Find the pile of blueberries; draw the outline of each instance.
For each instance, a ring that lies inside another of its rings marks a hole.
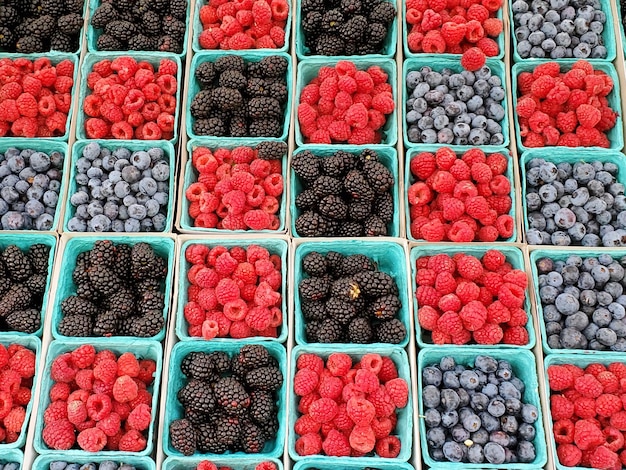
[[[538,272],[539,297],[542,307],[548,345],[554,349],[567,349],[626,352],[626,297],[624,290],[626,283],[625,275],[626,257],[616,259],[608,254],[602,254],[597,257],[582,257],[578,255],[571,255],[564,261],[545,257],[537,260],[536,264]]]
[[[75,232],[157,232],[165,230],[169,198],[169,188],[170,168],[167,156],[161,148],[148,148],[144,151],[133,152],[126,147],[118,147],[112,151],[93,142],[85,146],[81,157],[77,159],[75,178],[77,189],[70,197],[69,202],[75,209],[75,214],[68,222],[69,230]]]
[[[424,368],[422,372],[423,384],[422,397],[424,408],[424,418],[427,430],[426,436],[429,454],[434,460],[478,464],[530,463],[536,459],[536,451],[533,443],[536,433],[534,425],[540,415],[534,405],[524,402],[525,384],[516,377],[511,363],[488,356],[477,355],[472,366],[457,364],[452,356],[443,357],[439,363]]]
[[[579,161],[573,164],[562,162],[557,164],[538,158],[533,158],[526,164],[526,200],[528,227],[527,240],[530,245],[548,245],[567,246],[572,245],[617,247],[626,246],[626,204],[625,185],[617,181],[618,166],[611,162],[594,161],[590,162]]]
[[[137,470],[137,467],[129,464],[119,463],[108,460],[97,463],[87,463],[83,464],[77,463],[70,463],[63,461],[54,461],[49,464],[49,470]]]
[[[407,73],[406,82],[408,97],[406,104],[406,119],[408,138],[410,142],[428,144],[444,144],[480,146],[485,145],[502,145],[504,141],[504,132],[508,131],[502,128],[501,123],[505,116],[504,101],[506,96],[501,78],[493,74],[489,67],[485,66],[475,72],[464,70],[458,74],[447,68],[437,71],[427,66]]]
[[[517,52],[521,58],[541,58],[562,59],[567,58],[588,59],[603,59],[607,57],[607,50],[604,44],[602,36],[607,18],[606,14],[601,9],[601,0],[517,0],[511,5],[514,21],[514,33],[517,40]]]
[[[5,230],[29,230],[48,231],[52,230],[61,186],[64,155],[57,151],[46,153],[28,148],[20,149],[12,147],[0,154],[0,229]]]

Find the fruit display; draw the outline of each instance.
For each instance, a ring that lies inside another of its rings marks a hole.
[[[234,468],[230,465],[218,465],[211,461],[207,460],[202,460],[195,468],[195,470],[229,470]],[[266,462],[261,462],[250,468],[254,470],[278,470],[278,466],[274,462],[270,461],[264,461]]]
[[[112,460],[108,460],[99,462],[75,463],[59,460],[54,460],[49,463],[49,470],[79,470],[83,469],[96,470],[138,470],[137,466],[124,463],[119,463]]]

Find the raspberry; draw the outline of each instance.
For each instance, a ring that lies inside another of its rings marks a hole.
[[[315,455],[320,453],[322,449],[322,441],[321,436],[317,433],[308,433],[298,438],[295,444],[295,448],[298,455],[304,456],[311,455]]]
[[[144,404],[140,404],[129,413],[126,424],[130,429],[134,429],[138,431],[142,431],[147,429],[150,425],[151,421],[151,409],[148,405]]]
[[[486,61],[486,57],[484,52],[478,47],[474,47],[467,49],[463,54],[461,58],[461,64],[466,70],[471,71],[477,71],[485,65]]]
[[[604,443],[604,437],[598,425],[587,419],[581,419],[575,423],[574,442],[578,448],[584,451],[590,449],[592,449]]]
[[[138,388],[136,383],[131,377],[127,376],[118,377],[113,386],[113,396],[115,400],[121,403],[125,403],[134,400],[137,396],[138,392]]]
[[[503,337],[503,330],[499,325],[491,323],[486,323],[483,327],[473,332],[473,337],[475,341],[479,344],[491,345],[496,344],[502,341]]]
[[[356,389],[364,393],[371,393],[378,389],[379,385],[379,380],[377,376],[372,372],[368,370],[360,369],[356,371],[356,375],[354,381]]]
[[[374,449],[376,442],[376,438],[374,432],[370,425],[362,426],[357,425],[352,430],[349,437],[350,446],[352,447],[353,451],[359,452],[365,454],[372,451]]]
[[[341,377],[345,376],[352,367],[352,360],[349,355],[342,353],[332,353],[328,358],[326,362],[326,366],[330,372],[334,376]]]
[[[76,374],[76,370],[72,366],[72,361],[71,354],[66,353],[59,356],[53,361],[51,369],[51,376],[54,381],[57,382],[71,383],[73,381]]]
[[[399,455],[401,448],[401,441],[395,436],[388,436],[378,440],[375,447],[377,453],[379,457],[386,458],[395,458]]]
[[[338,408],[337,403],[333,400],[329,398],[321,398],[310,404],[309,410],[309,414],[316,422],[321,423],[327,423],[333,420],[338,412]]]
[[[582,127],[590,129],[596,126],[600,121],[602,117],[600,110],[591,105],[585,104],[581,104],[576,110],[576,114],[578,121]]]
[[[621,411],[614,414],[610,417],[610,425],[615,428],[616,428],[621,431],[626,431],[626,411]]]
[[[135,430],[128,430],[121,438],[119,442],[119,450],[125,452],[140,452],[146,448],[147,442],[143,435],[139,431]]]
[[[591,374],[586,374],[581,377],[576,378],[574,382],[574,387],[583,397],[594,398],[598,398],[602,394],[603,388],[602,384]]]
[[[358,426],[364,426],[369,424],[374,418],[376,414],[376,410],[373,404],[369,401],[362,397],[353,397],[348,400],[346,410],[348,417]]]
[[[121,424],[121,419],[119,414],[115,412],[111,412],[107,417],[97,422],[96,427],[100,429],[109,437],[115,436],[120,430]]]
[[[522,346],[528,344],[529,340],[528,331],[522,326],[511,326],[504,331],[503,341],[505,344],[509,344]]]
[[[66,419],[59,419],[50,422],[44,426],[42,437],[45,444],[50,448],[56,450],[67,450],[72,448],[75,442],[74,426]]]
[[[482,265],[480,261],[476,257],[469,255],[462,255],[457,261],[456,267],[459,275],[466,279],[471,281],[477,279],[482,275],[483,271]]]
[[[554,394],[550,396],[550,408],[552,415],[552,419],[555,421],[572,418],[574,411],[574,404],[568,399],[562,395]]]
[[[557,446],[557,456],[561,464],[565,466],[572,467],[578,466],[582,458],[582,451],[576,446],[572,444],[562,444]]]
[[[475,331],[483,327],[488,317],[487,310],[483,304],[477,301],[470,301],[461,308],[459,315],[463,323],[464,328],[470,331]]]
[[[409,393],[408,386],[405,380],[401,378],[396,378],[389,381],[385,384],[385,388],[389,394],[393,402],[397,408],[403,408],[407,405]]]
[[[87,420],[88,416],[87,409],[85,403],[78,400],[67,403],[67,418],[72,424],[77,425]]]
[[[617,467],[621,467],[621,463],[618,455],[604,446],[598,446],[592,453],[590,457],[590,463],[592,468],[605,469],[611,469]]]
[[[601,394],[596,400],[596,413],[600,416],[609,417],[618,412],[622,410],[622,402],[620,398],[615,395],[611,394]]]

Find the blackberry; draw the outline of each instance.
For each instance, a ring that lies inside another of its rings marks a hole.
[[[18,23],[19,19],[19,14],[17,10],[13,7],[4,5],[0,5],[0,24],[7,28],[14,26]]]
[[[226,128],[223,120],[219,118],[211,118],[207,119],[198,119],[193,123],[192,130],[196,135],[205,136],[214,136],[218,137],[226,135]]]
[[[154,39],[150,37],[143,34],[138,34],[129,39],[128,44],[128,50],[146,51],[155,50],[157,45]]]
[[[198,411],[188,408],[184,408],[184,414],[185,418],[191,422],[194,427],[201,425],[201,424],[209,422],[211,416],[207,414],[198,412]]]
[[[374,332],[372,328],[371,324],[369,320],[365,318],[354,318],[348,326],[348,338],[351,343],[362,344],[366,344],[371,343],[374,337]]]
[[[258,345],[246,345],[241,348],[237,358],[238,361],[245,369],[249,370],[269,365],[270,360],[270,355],[268,351],[265,347]]]
[[[309,150],[299,153],[292,158],[291,166],[296,175],[308,183],[313,183],[320,175],[320,159]]]
[[[310,342],[329,343],[335,343],[340,342],[342,335],[342,329],[340,324],[336,320],[330,319],[324,319],[319,325],[316,332],[316,342],[312,338],[308,338]]]
[[[386,223],[376,215],[373,215],[366,219],[364,225],[365,235],[369,237],[384,236],[388,235]]]
[[[388,320],[394,318],[402,306],[401,302],[398,296],[394,295],[387,295],[377,299],[370,305],[371,317],[382,320]]]
[[[109,2],[104,2],[96,9],[93,15],[90,20],[91,25],[95,28],[99,29],[103,29],[108,24],[118,19],[118,14],[116,8]]]
[[[251,62],[247,64],[247,68],[248,78],[265,78],[265,75],[260,65],[260,62]]]
[[[352,303],[336,297],[331,297],[326,303],[325,309],[328,316],[330,318],[337,321],[341,325],[345,325],[349,324],[351,320],[357,316],[357,312],[355,307]]]
[[[90,283],[97,291],[106,296],[110,296],[117,292],[122,288],[123,284],[112,270],[102,265],[96,265],[89,269],[89,279]]]
[[[213,105],[212,90],[200,90],[194,97],[191,103],[190,107],[190,111],[192,116],[197,119],[208,118],[210,115],[211,109]]]
[[[264,391],[254,391],[250,393],[251,401],[249,410],[250,416],[254,422],[260,425],[263,425],[269,422],[276,414],[276,406],[274,398],[271,393]]]
[[[239,442],[240,430],[240,423],[238,417],[227,416],[223,416],[216,419],[214,424],[216,433],[216,437],[220,444],[230,447],[234,447]]]
[[[5,273],[3,272],[1,277],[0,275],[0,297],[4,295],[11,288],[13,284],[11,280],[7,277]]]
[[[367,19],[364,16],[358,15],[351,18],[342,25],[339,32],[342,39],[349,42],[355,43],[361,40],[365,33],[368,27]]]
[[[280,137],[283,131],[283,124],[277,119],[260,119],[251,121],[249,128],[249,132],[251,137]]]
[[[324,277],[310,277],[302,280],[299,284],[298,289],[300,297],[304,301],[316,301],[324,298],[327,296],[330,286],[329,280]]]
[[[82,14],[84,7],[84,0],[65,0],[64,5],[65,3],[65,9],[67,13],[80,13]]]
[[[217,404],[228,414],[237,414],[242,412],[250,406],[250,397],[241,383],[237,379],[230,377],[225,377],[218,380],[215,384],[213,390]]]
[[[394,184],[394,180],[393,175],[390,170],[385,167],[380,161],[367,161],[363,163],[362,172],[365,177],[366,177],[370,185],[375,192],[380,193],[386,193]]]
[[[18,39],[16,43],[16,51],[24,54],[31,53],[44,52],[44,46],[43,41],[39,37],[33,36],[23,36]]]
[[[339,268],[339,274],[342,276],[351,276],[360,272],[365,271],[372,271],[376,270],[376,265],[370,258],[365,255],[361,254],[355,254],[353,255],[349,255],[342,259]]]
[[[349,222],[342,223],[337,231],[336,236],[349,238],[362,237],[364,233],[363,225],[357,222],[351,221],[347,221]]]
[[[220,87],[232,88],[242,90],[246,88],[248,81],[244,75],[240,72],[235,70],[228,70],[220,74],[219,80],[218,82]]]
[[[306,189],[296,196],[295,203],[297,209],[305,211],[311,209],[316,209],[319,199],[315,193],[312,189]]]
[[[344,257],[344,255],[338,252],[334,251],[329,251],[326,255],[326,259],[328,270],[334,277],[338,277]]]
[[[315,321],[309,321],[305,326],[305,336],[310,343],[315,343],[319,342],[318,339],[318,332],[321,322]]]
[[[391,294],[397,294],[398,290],[395,280],[388,274],[380,271],[367,271],[354,274],[354,280],[360,288],[362,294],[369,297],[379,297]]]
[[[280,424],[275,414],[274,414],[267,423],[264,424],[261,429],[266,440],[271,440],[275,439],[277,435],[279,430]]]
[[[197,352],[190,352],[183,360],[181,366],[181,371],[188,377],[200,380],[206,380],[213,377],[214,360],[209,353]]]
[[[324,31],[329,32],[338,33],[340,30],[344,22],[344,16],[340,9],[332,9],[323,14],[322,24],[321,26]]]
[[[275,81],[269,85],[268,95],[276,99],[281,106],[287,103],[289,96],[289,94],[286,83],[282,81]]]
[[[243,364],[239,359],[239,352],[230,359],[229,368],[233,375],[241,382],[244,378],[247,371]]]
[[[367,44],[372,46],[379,50],[380,44],[384,41],[387,36],[388,30],[384,24],[380,23],[373,23],[368,26],[367,32]]]
[[[244,137],[248,136],[248,127],[246,119],[242,117],[235,117],[230,120],[229,127],[229,135],[232,137]]]
[[[210,86],[213,82],[217,75],[217,71],[214,63],[210,62],[204,62],[199,64],[194,74],[195,77],[198,81],[202,87],[206,87]]]
[[[364,201],[373,201],[375,197],[375,193],[362,173],[358,170],[351,170],[345,177],[343,181],[343,185],[352,198]]]
[[[162,26],[163,32],[167,35],[172,37],[178,42],[182,42],[186,31],[186,26],[184,22],[170,15],[163,17],[163,22]]]
[[[120,10],[125,10],[130,11],[137,2],[135,1],[137,0],[112,0],[115,7]]]
[[[301,302],[301,307],[302,313],[306,321],[320,321],[324,319],[326,315],[326,307],[324,301],[320,300],[321,301],[305,302]]]
[[[45,293],[47,281],[47,276],[39,274],[35,274],[28,279],[24,282],[24,286],[29,290],[34,297],[41,297]]]
[[[358,14],[361,10],[362,5],[360,0],[341,0],[341,8],[344,13],[349,15]]]
[[[106,25],[104,29],[105,33],[113,37],[118,40],[123,42],[127,42],[131,38],[138,33],[138,32],[134,24],[128,21],[118,20],[114,20]]]
[[[108,309],[116,312],[120,318],[127,318],[136,313],[136,305],[133,294],[129,290],[121,289],[121,290],[108,297],[106,300],[106,305]]]
[[[310,276],[316,277],[320,277],[326,275],[327,271],[327,265],[325,257],[321,254],[317,252],[311,252],[304,256],[302,261],[302,265],[304,272]]]
[[[223,373],[227,372],[230,368],[230,360],[228,356],[225,352],[216,351],[209,354],[213,365],[213,367],[217,373]]]
[[[301,8],[303,12],[318,11],[320,11],[324,9],[324,0],[302,0],[301,4]]]
[[[95,317],[93,329],[92,334],[96,336],[102,336],[106,337],[115,335],[118,330],[119,326],[119,318],[116,312],[110,311],[105,311],[100,313]]]
[[[61,335],[71,337],[86,337],[91,335],[93,328],[93,321],[90,316],[80,315],[65,315],[58,324],[58,330]]]
[[[118,51],[123,49],[123,45],[122,42],[110,35],[106,34],[101,34],[97,40],[97,49],[100,51]]]
[[[392,222],[394,214],[394,204],[392,195],[389,193],[385,193],[378,196],[374,203],[373,210],[374,214],[380,218],[384,224],[388,224]]]
[[[131,273],[130,269],[132,262],[132,246],[125,244],[120,244],[115,247],[115,261],[113,264],[113,270],[120,279],[125,280],[131,280]],[[146,290],[142,283],[148,283],[157,282],[157,285],[150,290],[161,288],[157,280],[150,278],[140,281],[137,285],[138,291]]]
[[[24,310],[16,310],[7,314],[4,318],[4,320],[9,330],[30,334],[34,333],[41,327],[41,315],[38,309],[26,309]]]
[[[345,45],[343,41],[339,37],[332,34],[322,34],[316,41],[313,49],[315,54],[327,56],[335,56],[344,55],[345,49]]]
[[[152,11],[148,11],[143,14],[141,18],[141,29],[144,34],[151,36],[155,36],[159,34],[161,30],[162,26],[161,18],[156,12]]]
[[[258,158],[265,160],[279,160],[283,158],[288,152],[288,147],[286,143],[281,141],[263,141],[256,146],[256,149]]]
[[[241,426],[240,438],[242,450],[246,453],[258,453],[262,452],[265,445],[265,439],[263,431],[255,424],[251,422],[244,422]]]
[[[158,291],[145,291],[137,298],[138,309],[140,313],[144,313],[153,310],[163,310],[165,307],[165,296],[162,292]]]
[[[116,260],[117,247],[113,243],[111,240],[97,240],[94,244],[93,248],[87,253],[89,263],[93,266],[98,266],[111,267],[115,264]]]
[[[40,11],[41,15],[49,15],[53,17],[58,17],[62,15],[65,9],[64,0],[41,0],[41,9]]]
[[[372,211],[372,205],[369,201],[365,201],[355,200],[350,203],[348,207],[348,217],[354,221],[363,221],[371,215]],[[359,228],[360,226],[362,232],[362,225],[359,224]]]
[[[220,56],[215,62],[215,67],[217,72],[221,73],[227,70],[231,70],[238,71],[245,74],[246,69],[246,65],[244,60],[242,57],[234,55]]]
[[[0,48],[7,48],[11,47],[14,43],[14,38],[13,34],[9,28],[7,27],[0,27]]]
[[[78,48],[78,40],[72,37],[57,31],[52,34],[50,41],[50,49],[62,52],[75,52]]]
[[[9,289],[2,297],[0,300],[0,318],[5,316],[10,312],[27,308],[30,304],[32,300],[32,294],[23,284],[14,284]]]
[[[248,78],[246,87],[245,92],[247,96],[251,98],[256,97],[265,97],[270,96],[269,84],[262,78]]]
[[[76,260],[76,264],[72,273],[72,278],[74,283],[78,285],[78,284],[87,283],[89,282],[89,277],[88,270],[90,265],[89,260],[89,252],[83,252],[78,255]]]
[[[8,274],[14,281],[21,282],[32,276],[32,268],[27,256],[15,245],[10,245],[5,248],[0,257],[0,258]]]
[[[224,445],[218,439],[217,433],[213,425],[205,423],[199,425],[196,430],[197,439],[196,437],[198,450],[202,453],[215,453],[220,454],[225,452],[228,450],[228,446]]]
[[[324,216],[328,218],[333,219],[341,220],[345,219],[348,213],[348,206],[339,195],[328,195],[320,200],[318,207],[319,212]]]
[[[305,14],[302,23],[302,27],[305,33],[306,33],[305,42],[307,42],[311,39],[319,35],[322,27],[323,15],[320,11],[312,11]]]
[[[184,455],[189,456],[195,453],[196,449],[196,433],[194,428],[190,421],[186,419],[179,419],[172,422],[169,427],[170,438],[170,442],[173,448],[180,452]]]
[[[131,275],[134,280],[141,280],[147,278],[161,278],[166,277],[161,269],[159,269],[159,259],[149,244],[141,242],[136,244],[132,247],[131,262]]]
[[[169,0],[169,11],[171,15],[181,20],[186,20],[188,4],[187,0]]]
[[[210,384],[200,380],[190,380],[187,384],[178,391],[177,396],[178,400],[185,408],[189,408],[201,413],[210,413],[216,408],[216,401],[211,388]]]
[[[163,317],[163,310],[151,310],[138,317],[133,317],[130,322],[129,335],[131,336],[135,336],[144,338],[156,336],[163,329],[165,321]]]
[[[335,177],[341,177],[351,170],[355,167],[355,159],[353,155],[343,151],[338,151],[328,157],[320,159],[321,161],[321,168],[323,173],[328,176]]]
[[[325,220],[326,225],[326,229],[323,235],[321,236],[328,237],[335,237],[340,227],[340,222],[337,220],[322,216]]]
[[[369,20],[374,23],[391,24],[395,18],[397,14],[396,9],[392,3],[387,1],[379,3],[373,7],[369,15]]]
[[[398,344],[402,342],[406,337],[407,332],[405,327],[401,321],[397,319],[393,319],[380,323],[375,329],[375,335],[378,341],[382,343]]]
[[[254,390],[266,391],[271,392],[276,391],[281,388],[283,381],[283,376],[281,371],[276,367],[269,366],[253,369],[246,373],[245,378],[245,382],[248,387]]]
[[[220,109],[226,111],[232,111],[240,108],[243,104],[243,98],[240,91],[232,88],[218,87],[213,90],[212,95],[212,99],[214,106],[216,106]]]
[[[93,303],[87,300],[77,296],[69,296],[61,302],[61,310],[64,316],[80,315],[81,316],[95,316],[98,312],[97,306]]]
[[[323,198],[330,195],[338,195],[342,193],[343,189],[343,184],[341,180],[333,177],[322,175],[315,180],[311,186],[319,198]]]
[[[161,52],[167,52],[177,54],[181,54],[183,50],[183,46],[181,41],[169,35],[164,35],[166,36],[161,36],[158,40],[157,46],[157,50]]]
[[[273,55],[265,57],[259,62],[259,66],[263,72],[264,76],[270,78],[279,77],[283,78],[286,74],[288,69],[288,63],[287,59],[281,56]]]
[[[256,97],[249,100],[248,105],[248,115],[253,119],[260,119],[266,117],[272,118],[274,119],[282,117],[283,111],[279,101],[271,97]]]
[[[84,21],[81,15],[74,13],[59,17],[57,24],[59,31],[67,35],[71,35],[78,34],[82,28]]]
[[[361,289],[358,283],[351,277],[344,277],[336,280],[332,283],[330,291],[331,296],[339,298],[346,301],[353,301],[358,298],[362,294]]]

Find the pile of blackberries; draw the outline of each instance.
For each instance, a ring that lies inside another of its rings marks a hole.
[[[98,51],[125,51],[129,50],[170,52],[179,54],[183,52],[185,34],[187,26],[187,0],[112,0],[101,2],[90,20],[90,24],[99,33],[96,46]]]
[[[230,55],[220,57],[214,62],[201,62],[195,71],[195,78],[201,89],[193,98],[190,105],[190,111],[193,118],[192,130],[195,135],[202,136],[259,137],[280,137],[283,133],[288,96],[287,81],[288,61],[285,57],[276,55],[268,56],[257,62],[246,61],[242,56]]]
[[[200,453],[222,454],[227,451],[251,453],[261,453],[268,442],[275,440],[279,427],[277,415],[278,390],[282,387],[284,379],[277,361],[264,346],[247,344],[231,357],[225,352],[191,352],[181,361],[180,370],[187,378],[184,385],[177,393],[177,398],[184,410],[184,416],[169,423],[170,441],[173,448],[185,455]]]
[[[304,32],[304,43],[312,55],[339,56],[374,54],[379,54],[383,52],[384,43],[397,13],[393,2],[382,0],[304,0],[301,5],[302,23],[302,28]]]
[[[427,431],[426,436],[429,454],[433,460],[479,464],[531,463],[536,459],[536,450],[533,442],[536,435],[535,423],[539,416],[537,408],[524,400],[525,384],[516,376],[512,365],[507,361],[478,355],[472,365],[457,364],[452,356],[443,357],[438,364],[431,364],[422,370],[423,387],[421,391],[424,410],[424,419]]]
[[[24,252],[14,245],[10,245],[0,252],[0,331],[8,331],[26,333],[35,333],[41,327],[41,319],[42,301],[47,287],[50,247],[43,244],[34,244],[28,250]]]
[[[340,150],[328,157],[317,156],[311,150],[306,150],[293,157],[291,165],[304,189],[296,195],[295,204],[300,213],[296,218],[295,227],[298,234],[303,237],[343,237],[388,236],[395,209],[392,193],[394,182],[393,174],[380,160],[379,156],[375,151],[367,149],[356,155]]]
[[[157,336],[164,326],[164,312],[166,305],[164,280],[167,274],[167,260],[156,254],[148,243],[126,244],[114,244],[109,240],[98,240],[91,250],[78,254],[72,276],[76,292],[61,301],[61,310],[63,317],[58,326],[59,333],[65,336],[79,337],[100,336],[127,336],[148,337]]]
[[[119,463],[111,460],[107,460],[99,463],[92,462],[83,464],[79,463],[74,463],[63,461],[52,461],[49,465],[49,470],[137,470],[137,467],[133,465],[123,463]],[[0,470],[8,470],[6,466],[5,468]]]
[[[302,260],[302,270],[309,276],[299,281],[298,290],[302,318],[305,325],[306,340],[311,343],[387,343],[398,344],[405,340],[407,334],[406,327],[398,317],[402,309],[408,307],[402,305],[397,284],[393,277],[377,268],[376,263],[364,254],[345,255],[332,251],[324,255],[318,252],[312,252],[305,255]]]
[[[76,52],[79,47],[79,40],[84,21],[83,18],[84,0],[5,0],[0,5],[0,52],[37,53],[46,52],[52,50],[63,52]]]

